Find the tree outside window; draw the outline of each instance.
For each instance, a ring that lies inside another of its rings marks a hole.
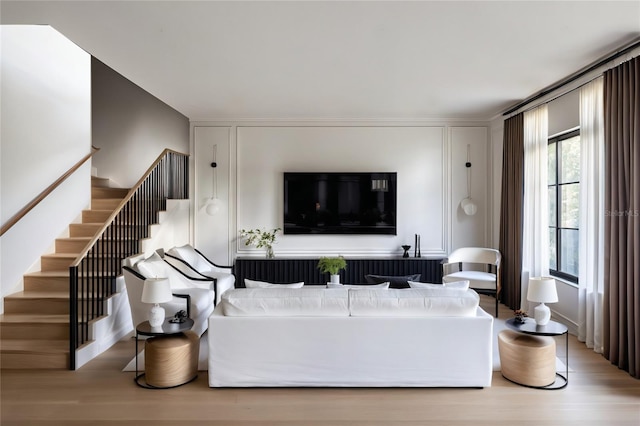
[[[579,270],[579,230],[580,166],[580,134],[578,129],[549,139],[548,154],[549,227],[549,268],[552,275],[577,283]]]

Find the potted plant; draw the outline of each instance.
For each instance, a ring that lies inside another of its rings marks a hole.
[[[266,258],[275,258],[272,246],[276,241],[276,237],[281,228],[275,228],[269,231],[258,229],[245,230],[245,229],[240,230],[240,236],[246,239],[245,246],[254,245],[258,248],[266,248]]]
[[[323,273],[329,273],[331,277],[331,283],[339,283],[339,275],[340,271],[346,269],[347,266],[346,261],[342,256],[336,257],[322,257],[318,262],[317,268]]]

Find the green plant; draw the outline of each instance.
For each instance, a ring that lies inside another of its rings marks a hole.
[[[322,257],[318,262],[317,268],[324,273],[328,273],[332,275],[337,275],[342,270],[347,268],[346,260],[341,256],[338,257]]]
[[[272,245],[275,244],[277,234],[282,228],[275,228],[269,231],[258,229],[245,230],[245,229],[240,230],[241,237],[245,238],[245,246],[254,245],[258,248],[266,248],[267,252],[267,257],[271,258],[275,256],[273,256],[273,252]]]

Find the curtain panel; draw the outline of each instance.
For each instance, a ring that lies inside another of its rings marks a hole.
[[[536,304],[530,307],[526,296],[530,277],[543,277],[549,275],[549,258],[548,189],[548,108],[546,104],[524,113],[524,178],[522,256],[522,265],[521,282],[522,292],[521,305],[524,310],[531,311]]]
[[[640,378],[640,56],[604,73],[605,159],[605,249],[604,306],[604,354],[614,364],[627,371],[635,378]]]
[[[499,247],[502,256],[501,269],[502,290],[499,299],[508,307],[515,310],[520,308],[521,290],[520,279],[522,266],[522,216],[523,194],[524,160],[524,123],[523,114],[521,113],[506,120],[504,125],[502,173]]]
[[[581,146],[580,205],[579,246],[578,308],[579,318],[578,339],[598,353],[603,353],[603,335],[604,269],[604,127],[603,76],[580,88],[580,136]]]

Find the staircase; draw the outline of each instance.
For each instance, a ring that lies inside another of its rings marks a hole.
[[[24,291],[6,296],[4,300],[4,314],[0,316],[0,369],[69,369],[69,342],[69,267],[84,249],[114,210],[128,193],[129,189],[111,188],[108,179],[92,177],[92,194],[91,209],[82,212],[82,222],[70,224],[68,230],[69,237],[57,239],[55,243],[55,253],[41,256],[41,271],[24,274]]]

